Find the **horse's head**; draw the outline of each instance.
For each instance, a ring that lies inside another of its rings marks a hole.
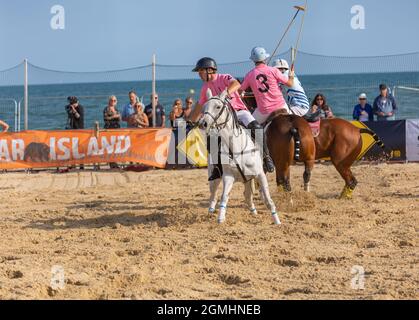
[[[218,96],[212,96],[212,92],[209,88],[207,91],[207,102],[204,106],[204,114],[200,122],[200,127],[208,132],[214,128],[218,128],[223,125],[224,125],[228,122],[230,110],[226,102],[227,94],[227,90]]]

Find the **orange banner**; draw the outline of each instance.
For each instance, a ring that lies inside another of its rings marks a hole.
[[[83,164],[122,162],[133,162],[161,168],[165,167],[168,155],[168,150],[172,133],[171,129],[120,129],[116,130],[105,130],[97,132],[93,130],[38,131],[25,131],[17,133],[0,133],[0,169],[16,169],[56,167]]]

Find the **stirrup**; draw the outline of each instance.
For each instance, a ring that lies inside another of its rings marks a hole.
[[[208,180],[209,182],[217,180],[221,178],[222,176],[222,172],[221,174],[220,170],[218,166],[215,166],[211,174],[211,175]]]

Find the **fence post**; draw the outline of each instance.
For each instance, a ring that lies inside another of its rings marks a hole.
[[[15,123],[14,129],[15,127],[14,131],[16,132],[20,131],[18,129],[18,104],[16,100],[13,100],[13,101],[15,105],[15,113],[14,117]]]
[[[23,99],[19,100],[18,105],[18,132],[22,131],[21,130],[21,106],[22,100]]]
[[[28,130],[28,61],[26,58],[24,61],[24,130]]]
[[[156,126],[156,98],[155,100],[156,94],[156,56],[157,55],[153,54],[152,61],[152,124],[154,129]]]

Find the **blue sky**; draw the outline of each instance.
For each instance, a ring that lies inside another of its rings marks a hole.
[[[272,51],[294,12],[293,5],[304,4],[304,0],[271,0],[267,1],[245,0],[175,0],[117,0],[0,0],[0,70],[16,65],[26,57],[34,64],[52,69],[75,71],[92,71],[118,69],[148,64],[154,51],[160,64],[194,64],[201,56],[212,56],[222,63],[247,60],[252,46],[261,45]],[[309,0],[309,4],[301,46],[302,51],[319,54],[343,56],[376,56],[419,51],[419,42],[411,37],[419,31],[419,0],[384,1],[376,0]],[[366,17],[366,30],[353,30],[351,26],[351,8],[355,5],[364,5]],[[51,30],[51,7],[58,4],[65,8],[65,30]],[[289,34],[280,51],[285,51],[295,43],[300,19]]]

